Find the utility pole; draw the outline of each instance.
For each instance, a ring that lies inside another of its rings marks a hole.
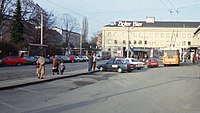
[[[41,47],[43,44],[43,14],[41,12]]]
[[[128,36],[127,34],[128,38],[127,41],[128,39],[127,44],[127,58],[129,58],[130,47],[129,38],[130,27],[128,25]]]

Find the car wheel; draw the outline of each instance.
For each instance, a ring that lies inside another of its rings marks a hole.
[[[20,66],[23,64],[19,62],[15,65]]]
[[[122,69],[120,68],[119,67],[117,71],[120,73],[122,73]]]
[[[102,67],[101,66],[99,70],[102,71],[105,69]]]

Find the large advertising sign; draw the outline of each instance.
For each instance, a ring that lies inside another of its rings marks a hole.
[[[134,21],[117,21],[116,24],[117,26],[126,27],[141,27],[143,23],[141,23]]]

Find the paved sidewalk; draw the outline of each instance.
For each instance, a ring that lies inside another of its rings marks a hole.
[[[2,81],[0,83],[0,91],[3,90],[4,90],[20,87],[24,86],[31,85],[44,82],[47,82],[60,79],[72,77],[82,75],[93,73],[95,72],[89,72],[88,73],[87,69],[83,69],[83,70],[74,71],[70,72],[66,72],[62,75],[44,75],[44,79],[38,79],[37,76],[33,77],[26,77],[14,79]],[[96,72],[98,71],[94,71]]]

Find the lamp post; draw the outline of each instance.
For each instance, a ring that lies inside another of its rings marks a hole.
[[[41,12],[41,47],[43,44],[43,14]]]
[[[130,47],[129,38],[130,27],[128,25],[127,29],[128,27],[128,32],[127,39],[128,37],[127,42],[127,58],[129,58]]]

